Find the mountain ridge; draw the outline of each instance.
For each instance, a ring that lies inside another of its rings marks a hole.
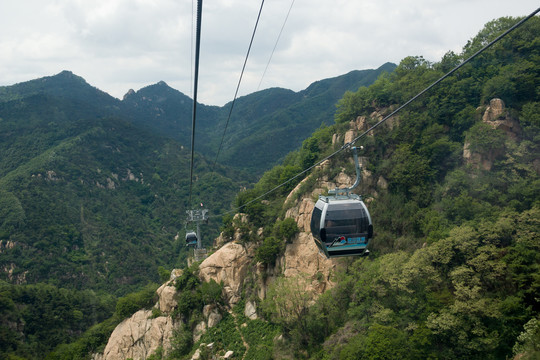
[[[224,165],[242,169],[248,169],[258,174],[270,167],[289,152],[299,147],[304,138],[308,137],[322,122],[329,126],[333,121],[334,105],[346,91],[356,91],[359,87],[371,84],[381,73],[392,71],[396,64],[386,63],[377,69],[363,70],[355,70],[343,75],[314,82],[305,89],[298,92],[281,88],[270,88],[240,97],[236,100],[226,133],[225,127],[230,111],[231,101],[222,107],[210,105],[198,104],[198,112],[196,134],[196,150],[207,157],[215,159],[223,137],[223,145],[218,161]],[[121,100],[117,99],[87,83],[83,78],[74,74],[70,71],[64,70],[58,74],[8,86],[0,87],[0,103],[27,98],[32,95],[43,94],[78,101],[82,110],[90,106],[101,116],[123,117],[161,135],[175,139],[186,145],[191,144],[192,99],[162,81],[144,87],[136,91],[130,89]],[[276,130],[272,138],[282,138],[279,147],[258,135],[263,128]],[[261,155],[266,161],[256,160]],[[288,126],[287,130],[278,130]]]

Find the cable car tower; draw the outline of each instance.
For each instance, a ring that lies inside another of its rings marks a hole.
[[[187,224],[196,223],[196,232],[190,228],[188,231],[188,225],[186,225],[186,246],[193,247],[194,251],[194,257],[195,261],[199,261],[205,259],[207,254],[207,250],[202,245],[202,240],[200,230],[200,224],[203,222],[208,223],[208,209],[204,209],[200,209],[192,210],[186,210],[187,216]]]

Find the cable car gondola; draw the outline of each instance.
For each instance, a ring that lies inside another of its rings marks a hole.
[[[320,195],[318,200],[313,210],[311,220],[311,229],[316,245],[327,258],[346,256],[368,255],[369,251],[367,248],[370,240],[373,236],[373,227],[370,214],[366,206],[359,195],[350,193],[359,183],[360,179],[360,168],[356,151],[356,147],[352,147],[354,156],[357,176],[355,183],[349,188],[343,189],[337,189],[329,191],[329,196]]]
[[[196,246],[198,242],[198,238],[196,233],[193,231],[187,231],[185,240],[186,242],[186,246]]]

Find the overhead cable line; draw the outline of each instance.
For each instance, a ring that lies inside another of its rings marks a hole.
[[[311,166],[271,189],[259,196],[234,209],[225,212],[220,215],[215,215],[211,217],[217,217],[237,211],[250,204],[263,198],[297,178],[323,163],[339,153],[351,147],[357,141],[365,136],[397,113],[412,102],[435,86],[486,50],[514,30],[520,26],[540,11],[540,7],[529,15],[521,20],[496,38],[461,63],[420,92],[384,118],[368,129],[363,133],[349,142],[345,144],[339,149]]]
[[[276,49],[281,36],[284,28],[289,16],[295,1],[296,0],[292,0],[292,2],[289,9],[282,26],[279,33],[272,51],[260,81],[257,88],[257,92],[259,90],[266,73],[273,56],[274,53]]]
[[[221,151],[223,143],[228,126],[232,113],[240,86],[245,69],[252,45],[257,28],[264,4],[264,0],[262,0],[261,4],[255,25],[251,38],[246,56],[244,62],[233,100],[230,109],[226,123],[222,137],[216,156],[213,166],[212,171],[215,169],[219,155]]]
[[[194,1],[196,0],[192,0],[191,9],[191,35],[190,37],[191,41],[190,50],[190,84],[193,84],[193,71],[194,43],[193,39],[194,39],[195,14],[194,9]],[[190,93],[191,91],[190,96],[193,97],[193,89],[191,86]]]
[[[195,143],[195,132],[196,118],[197,102],[198,84],[199,68],[200,46],[201,31],[202,13],[202,0],[198,0],[197,5],[197,14],[196,33],[195,56],[194,82],[193,91],[193,109],[192,124],[191,147],[191,153],[190,176],[189,199],[188,205],[191,205],[193,182],[194,155]]]

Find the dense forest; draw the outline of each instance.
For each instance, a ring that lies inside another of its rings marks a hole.
[[[19,283],[35,283],[40,281],[81,289],[108,290],[121,294],[150,280],[157,281],[156,269],[160,265],[170,266],[188,255],[180,239],[174,242],[175,234],[183,232],[189,180],[189,153],[173,141],[150,136],[124,121],[114,118],[72,122],[60,132],[54,123],[55,117],[48,117],[49,123],[28,124],[28,129],[15,128],[9,132],[18,141],[11,145],[7,139],[5,151],[12,155],[1,164],[7,168],[0,180],[1,206],[0,239],[2,243],[2,263],[10,266],[11,271],[4,273],[3,279]],[[195,189],[196,202],[203,191],[208,198],[206,205],[215,209],[227,209],[234,193],[241,187],[224,173],[211,172],[210,166],[198,157],[199,180]],[[4,129],[10,126],[10,121],[3,121]],[[57,135],[60,139],[46,139]]]
[[[345,258],[346,271],[334,274],[335,286],[311,302],[303,286],[305,278],[281,278],[272,285],[263,301],[257,298],[255,289],[245,288],[242,302],[198,342],[213,343],[217,349],[234,349],[236,358],[257,359],[286,358],[323,359],[505,359],[520,354],[525,358],[540,357],[540,301],[540,174],[540,20],[536,16],[406,108],[388,123],[361,140],[366,171],[358,192],[363,195],[373,218],[375,233],[369,258]],[[155,283],[118,299],[104,292],[87,291],[79,277],[89,273],[118,275],[103,261],[98,269],[90,259],[104,255],[96,243],[101,228],[94,224],[131,231],[136,242],[127,242],[118,249],[113,241],[104,241],[108,253],[131,254],[142,247],[144,256],[134,257],[123,263],[131,272],[139,267],[157,269],[159,264],[151,255],[159,243],[163,224],[170,224],[177,215],[173,206],[143,206],[167,202],[154,196],[153,187],[166,187],[174,199],[186,191],[182,186],[165,186],[174,176],[167,177],[159,170],[187,160],[167,139],[140,139],[139,129],[121,119],[106,118],[97,123],[72,125],[84,130],[56,140],[54,131],[47,134],[55,145],[44,152],[33,139],[30,126],[18,153],[28,158],[20,164],[2,162],[0,231],[2,265],[22,261],[20,270],[12,270],[12,283],[0,282],[0,353],[11,359],[60,359],[82,359],[103,348],[115,325],[138,309],[151,304]],[[335,135],[342,136],[358,118],[371,126],[482,47],[518,20],[510,17],[490,22],[456,54],[449,51],[439,62],[431,63],[419,56],[404,58],[394,71],[380,75],[372,85],[346,92],[339,101],[334,124],[324,124],[276,166],[266,172],[252,189],[238,193],[233,203],[248,215],[249,223],[239,224],[226,215],[221,229],[226,235],[242,225],[243,242],[258,243],[256,260],[271,266],[298,229],[284,218],[287,194],[302,180],[302,176],[266,196],[263,201],[251,201],[334,152],[341,144],[331,142]],[[222,303],[219,284],[199,282],[196,265],[186,269],[176,283],[181,295],[176,315],[184,324],[176,333],[170,355],[155,354],[154,358],[187,359],[200,344],[192,344],[191,330],[205,303]],[[48,221],[27,210],[35,197],[65,198],[65,203],[45,209],[51,218],[76,219],[84,227],[75,230],[68,220],[41,227],[40,243],[32,245],[32,254],[22,258],[11,247],[13,229],[24,229],[31,223]],[[308,192],[320,176],[334,177],[341,168],[354,172],[347,153],[331,158],[328,170],[318,169],[308,175],[296,197]],[[138,196],[121,198],[113,207],[114,217],[90,211],[108,204],[107,186],[112,183],[120,191],[131,186]],[[493,126],[482,118],[494,99],[505,105],[497,118],[519,124],[510,129]],[[141,159],[134,152],[127,161],[116,158],[128,141],[145,147],[153,143],[152,157]],[[68,255],[77,266],[77,280],[72,291],[56,287],[68,280],[62,262]],[[258,302],[262,320],[243,319],[242,306],[247,299]],[[49,285],[14,285],[15,279],[30,281],[30,274],[52,273]],[[236,184],[224,176],[218,184],[207,183],[205,192]],[[31,100],[52,104],[45,98],[36,97],[20,103],[4,103],[16,112]],[[85,167],[69,166],[71,157],[89,157]],[[168,278],[168,271],[162,267],[153,273],[154,282]],[[22,269],[32,269],[36,257],[45,258],[36,270],[26,274]],[[69,179],[72,196],[57,184]],[[110,129],[119,127],[132,136],[120,136]],[[226,199],[222,198],[215,208],[227,208]],[[57,123],[63,117],[51,107]],[[107,142],[94,143],[97,136],[106,137]],[[82,202],[81,192],[94,192]],[[48,122],[39,126],[55,128],[55,123]],[[4,136],[0,144],[8,144],[10,137]],[[14,143],[1,150],[18,149]],[[36,176],[21,178],[23,171]],[[82,186],[92,180],[93,188]],[[246,328],[234,325],[239,320]],[[169,249],[177,257],[178,249]]]

